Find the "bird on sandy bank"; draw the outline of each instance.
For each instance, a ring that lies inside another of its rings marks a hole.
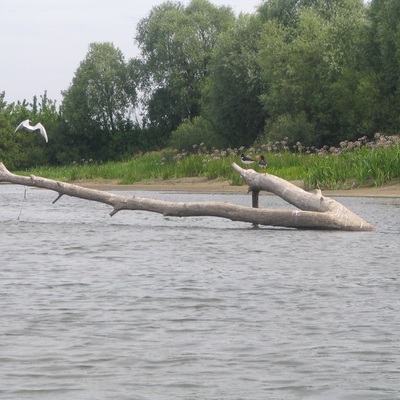
[[[42,137],[45,139],[46,143],[48,142],[48,137],[46,131],[44,127],[41,123],[37,123],[36,125],[31,125],[30,121],[31,120],[27,119],[23,121],[17,126],[17,127],[14,132],[15,134],[18,130],[25,129],[31,132],[38,130],[39,130]]]
[[[267,167],[267,164],[264,156],[262,155],[260,156],[259,165],[260,167],[265,168]]]

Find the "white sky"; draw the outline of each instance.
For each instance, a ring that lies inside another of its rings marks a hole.
[[[86,56],[89,44],[93,42],[111,42],[123,52],[126,60],[139,55],[133,39],[138,21],[147,16],[154,6],[164,3],[165,0],[0,0],[0,92],[6,91],[5,100],[9,103],[25,99],[30,103],[35,95],[39,97],[46,90],[49,98],[56,101],[59,106],[62,98],[60,92],[68,88],[80,63]],[[212,4],[230,6],[235,13],[253,13],[263,0],[211,0]],[[186,6],[190,0],[181,0]]]

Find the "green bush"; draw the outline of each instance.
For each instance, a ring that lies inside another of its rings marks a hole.
[[[180,125],[177,130],[173,132],[169,144],[173,148],[190,152],[196,151],[197,146],[203,143],[209,148],[220,148],[224,147],[223,139],[214,132],[212,126],[207,120],[200,116],[199,116],[185,122]]]
[[[301,112],[294,116],[288,114],[280,115],[274,122],[266,126],[268,142],[280,142],[285,140],[291,148],[293,146],[299,142],[306,146],[316,145],[317,137],[315,130],[315,126],[307,120],[307,115],[303,112]]]

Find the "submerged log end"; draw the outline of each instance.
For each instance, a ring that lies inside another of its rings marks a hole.
[[[119,208],[115,208],[110,212],[109,216],[110,215],[111,218],[113,216],[122,209]]]
[[[54,204],[63,196],[63,193],[61,192],[59,192],[57,198],[51,203]]]

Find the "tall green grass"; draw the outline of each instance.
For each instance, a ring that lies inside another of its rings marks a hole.
[[[307,154],[301,152],[293,153],[288,151],[264,153],[269,167],[265,170],[261,168],[255,163],[250,166],[259,172],[267,172],[288,180],[302,180],[308,188],[334,189],[347,188],[354,186],[379,186],[390,180],[400,178],[400,144],[392,144],[388,146],[361,146],[352,150]],[[137,182],[173,179],[187,177],[203,177],[228,181],[233,185],[239,185],[243,184],[241,177],[232,169],[231,164],[235,162],[241,165],[239,151],[214,151],[209,153],[201,152],[194,154],[180,153],[173,150],[147,153],[122,162],[109,162],[105,163],[87,162],[59,167],[40,167],[24,171],[16,172],[25,175],[32,174],[62,181],[71,181],[83,179],[108,179],[117,180],[122,184],[131,184]]]
[[[123,162],[116,162],[100,163],[90,162],[59,167],[39,167],[24,171],[17,172],[24,175],[32,174],[62,181],[70,181],[86,179],[116,179],[122,184],[130,184],[143,181],[164,180],[188,177],[205,177],[209,179],[218,179],[228,181],[233,185],[243,185],[242,179],[231,167],[233,161],[241,165],[240,157],[231,155],[225,156],[202,154],[188,154],[181,156],[175,152],[151,152]],[[301,179],[304,175],[305,157],[295,157],[289,153],[285,155],[271,155],[269,172],[290,180],[295,179]],[[255,163],[250,167],[260,172],[267,172]]]
[[[313,156],[313,162],[309,164],[304,179],[306,186],[313,188],[333,189],[348,188],[354,186],[380,186],[391,180],[400,178],[400,146],[394,145],[386,148],[382,147],[362,147],[351,152],[344,152],[339,155],[332,155],[321,157],[317,156]]]

